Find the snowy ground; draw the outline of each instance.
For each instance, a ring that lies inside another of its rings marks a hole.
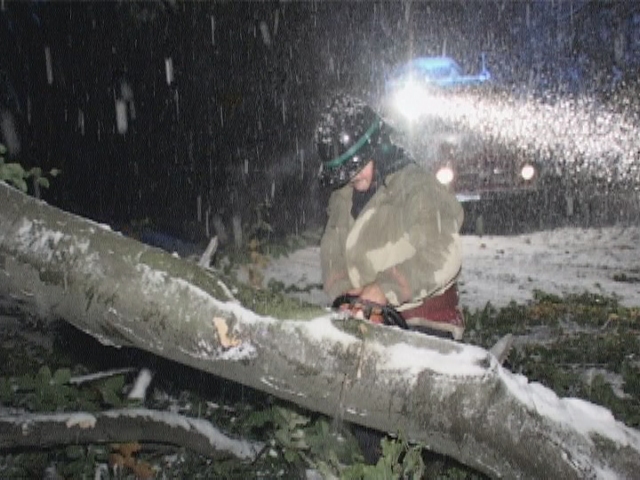
[[[555,294],[590,292],[618,296],[621,304],[628,306],[640,306],[640,226],[620,226],[594,229],[566,228],[515,236],[463,236],[463,270],[460,282],[461,304],[472,310],[482,308],[489,302],[498,307],[504,306],[513,300],[521,304],[531,299],[535,289]],[[329,300],[320,289],[319,247],[310,247],[294,252],[288,256],[272,260],[264,269],[265,283],[273,279],[303,291],[291,294],[296,297],[321,305],[329,305]]]

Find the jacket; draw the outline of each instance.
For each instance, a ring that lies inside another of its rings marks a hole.
[[[353,288],[359,288],[376,281],[382,289],[389,303],[400,310],[412,307],[428,297],[441,294],[457,280],[461,267],[461,253],[459,233],[463,220],[463,210],[457,199],[440,184],[434,176],[415,163],[411,163],[388,175],[355,219],[351,215],[353,189],[349,184],[331,193],[328,206],[328,221],[321,240],[321,261],[324,290],[332,299]]]

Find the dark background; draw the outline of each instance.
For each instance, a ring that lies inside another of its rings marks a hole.
[[[384,2],[30,2],[4,1],[0,13],[0,107],[13,116],[22,147],[11,156],[28,167],[58,168],[63,172],[42,195],[48,201],[70,211],[117,226],[144,220],[172,234],[201,240],[206,212],[227,219],[235,210],[247,225],[255,222],[257,204],[268,204],[269,221],[278,234],[292,233],[323,222],[326,192],[320,191],[315,178],[318,166],[313,147],[313,125],[325,98],[339,87],[373,100],[382,94],[385,77],[393,66],[417,55],[450,55],[469,71],[478,71],[484,53],[495,82],[514,95],[591,95],[616,102],[637,114],[637,81],[640,64],[640,6],[635,2],[546,1]],[[126,133],[117,130],[115,103],[123,98],[123,86],[131,90]],[[165,65],[168,58],[173,63],[174,81],[167,83]],[[48,79],[45,50],[50,52],[51,75]],[[201,217],[197,216],[198,197],[201,202]]]

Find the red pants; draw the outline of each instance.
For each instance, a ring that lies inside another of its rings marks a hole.
[[[459,300],[457,285],[455,283],[443,293],[433,297],[425,298],[422,304],[410,309],[399,312],[405,320],[412,318],[422,318],[438,322],[445,322],[455,320],[459,314],[458,306]]]

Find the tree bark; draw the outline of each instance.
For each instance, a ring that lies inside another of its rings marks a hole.
[[[232,301],[213,273],[114,232],[106,227],[57,209],[0,184],[0,296],[11,299],[25,311],[50,318],[60,317],[105,343],[116,346],[127,344],[269,393],[315,411],[386,432],[401,432],[407,439],[425,444],[429,449],[454,458],[492,477],[523,478],[633,478],[640,469],[640,432],[614,420],[609,411],[578,399],[560,399],[551,391],[504,369],[490,353],[477,347],[324,313],[309,320],[298,318],[282,320],[260,315]]]

